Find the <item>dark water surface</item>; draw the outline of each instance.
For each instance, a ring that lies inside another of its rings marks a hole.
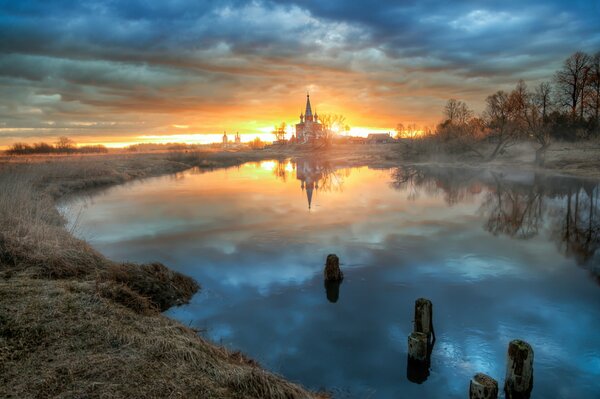
[[[485,372],[503,384],[508,341],[519,337],[529,342],[535,350],[533,398],[600,398],[600,209],[598,182],[521,173],[508,177],[492,171],[405,168],[376,170],[365,167],[345,169],[309,161],[256,163],[204,173],[193,171],[114,187],[71,204],[69,214],[80,235],[113,260],[142,262],[159,261],[198,280],[203,288],[188,305],[168,310],[167,315],[200,329],[212,340],[250,355],[266,368],[313,389],[327,388],[339,397],[467,398],[469,379],[477,372]],[[421,385],[407,380],[407,336],[411,332],[414,301],[421,296],[433,300],[437,341],[433,350],[429,377]],[[339,254],[345,278],[338,291],[326,292],[321,275],[326,254]]]

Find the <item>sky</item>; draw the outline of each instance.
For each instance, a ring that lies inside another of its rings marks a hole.
[[[251,1],[195,1],[191,0],[133,1],[0,0],[0,148],[18,141],[53,141],[59,136],[68,136],[80,143],[101,143],[116,146],[139,142],[203,142],[224,132],[241,132],[244,142],[259,135],[267,138],[275,123],[297,124],[308,91],[313,108],[320,114],[343,114],[355,134],[392,130],[398,123],[434,126],[441,119],[443,106],[449,97],[464,100],[478,112],[483,110],[485,97],[499,89],[511,89],[520,78],[532,85],[551,78],[567,56],[578,50],[600,52],[600,1],[428,1],[261,0]]]

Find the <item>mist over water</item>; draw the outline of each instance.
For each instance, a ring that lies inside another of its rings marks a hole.
[[[535,351],[533,398],[595,397],[600,391],[600,210],[598,182],[528,173],[505,174],[488,170],[423,168],[344,168],[307,159],[294,162],[261,162],[203,173],[195,170],[111,188],[72,203],[71,221],[77,219],[77,233],[115,261],[159,261],[196,279],[203,287],[190,304],[167,311],[167,315],[201,330],[203,335],[234,350],[241,350],[269,369],[311,388],[331,390],[338,397],[466,397],[470,378],[477,372],[484,372],[504,384],[507,342],[518,337],[529,342]],[[407,336],[412,330],[414,300],[422,296],[432,299],[436,340],[428,376],[420,384],[407,379]],[[321,272],[328,253],[339,255],[345,277],[340,286],[325,286]]]

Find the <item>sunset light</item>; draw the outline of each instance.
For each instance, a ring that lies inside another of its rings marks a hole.
[[[257,136],[266,141],[274,125],[284,122],[293,127],[303,109],[303,97],[307,91],[313,94],[313,108],[319,114],[344,114],[352,135],[366,137],[369,132],[392,132],[398,123],[435,127],[442,119],[442,109],[447,98],[460,97],[477,112],[484,111],[486,95],[497,87],[508,90],[524,72],[535,84],[551,75],[571,48],[574,39],[597,27],[598,9],[587,12],[583,1],[568,10],[560,1],[520,7],[493,4],[447,8],[441,4],[406,7],[390,4],[383,13],[337,3],[329,8],[314,2],[289,3],[258,1],[243,2],[236,6],[226,1],[203,5],[182,1],[161,5],[144,5],[137,9],[96,0],[72,6],[66,14],[60,2],[47,2],[42,13],[36,1],[3,2],[2,43],[0,114],[0,147],[5,148],[16,142],[33,143],[67,135],[80,144],[102,143],[112,147],[147,141],[197,143],[218,142],[220,134],[240,132],[245,143]],[[578,24],[554,23],[557,14],[566,21],[577,16]],[[518,32],[538,32],[534,41],[524,40]],[[592,49],[599,39],[593,34],[582,41]],[[183,13],[186,19],[164,18],[164,13],[174,16]],[[348,135],[340,126],[333,126],[331,130]],[[543,50],[529,52],[537,43]],[[474,43],[467,48],[460,48],[462,43]],[[113,26],[128,27],[115,32]]]

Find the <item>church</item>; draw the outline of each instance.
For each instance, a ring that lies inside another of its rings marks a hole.
[[[297,142],[301,144],[313,142],[324,137],[326,133],[322,123],[319,122],[317,112],[313,116],[309,94],[307,93],[306,107],[304,114],[300,113],[300,123],[296,123],[296,133],[295,137]]]

